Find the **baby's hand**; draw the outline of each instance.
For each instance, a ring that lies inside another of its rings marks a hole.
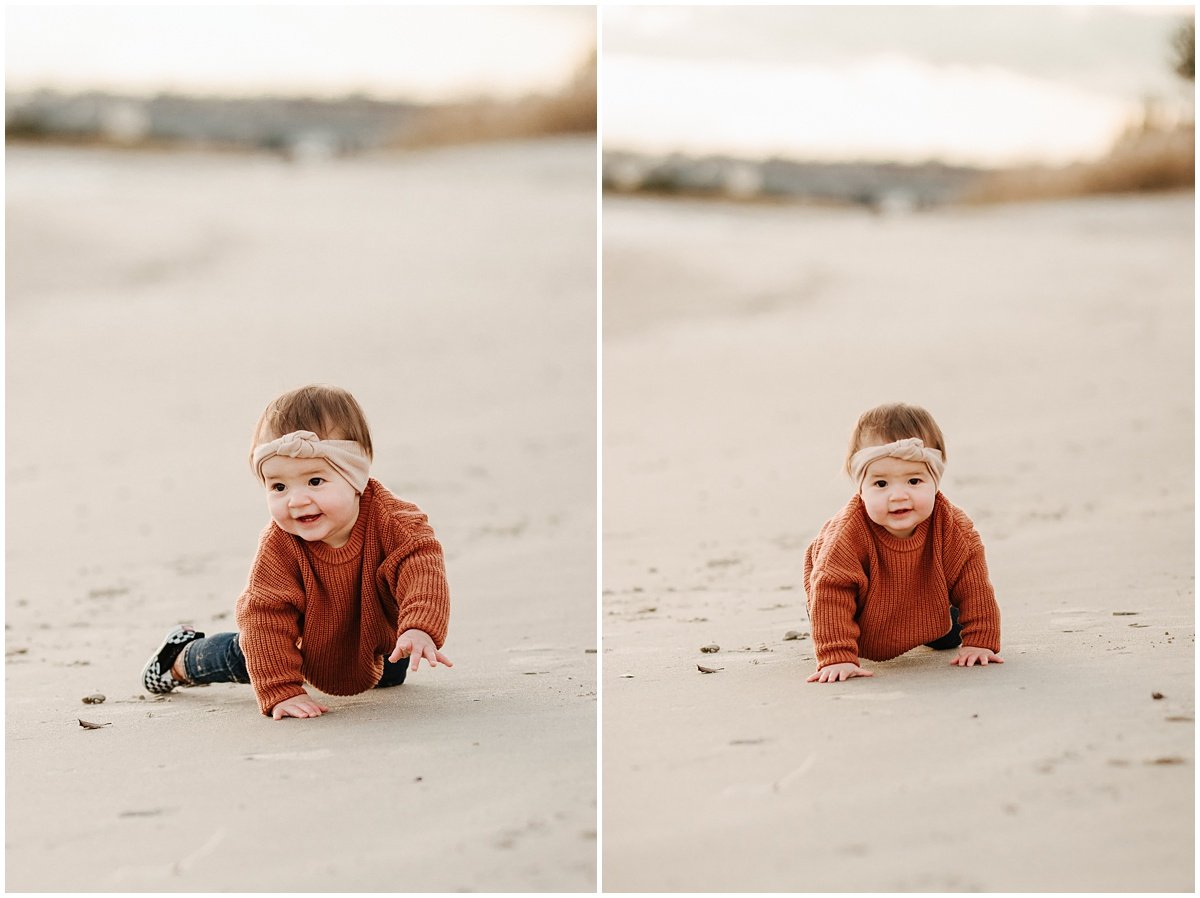
[[[272,710],[272,719],[279,720],[285,717],[301,718],[318,717],[330,709],[318,703],[307,694],[303,694],[285,700],[277,704]]]
[[[861,668],[858,664],[847,662],[832,664],[822,668],[807,678],[806,682],[819,682],[823,683],[841,681],[856,677],[873,677],[873,672]]]
[[[956,657],[951,660],[949,664],[966,667],[976,664],[984,666],[990,663],[1005,663],[1003,659],[997,654],[988,649],[963,645],[958,648]]]
[[[409,670],[416,671],[420,663],[423,657],[431,667],[436,667],[439,662],[448,667],[452,667],[453,663],[437,649],[435,643],[429,635],[417,629],[407,629],[397,640],[395,648],[388,660],[395,663],[406,657],[410,658]]]

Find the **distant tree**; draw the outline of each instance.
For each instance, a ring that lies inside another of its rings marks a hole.
[[[1172,37],[1172,46],[1174,53],[1174,71],[1179,75],[1189,81],[1194,81],[1194,30],[1195,22],[1194,18],[1181,24]]]

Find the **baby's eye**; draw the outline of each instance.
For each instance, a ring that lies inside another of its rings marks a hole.
[[[308,484],[311,487],[316,487],[325,482],[324,478],[318,477],[314,477],[309,479]]]
[[[274,483],[269,486],[270,490],[277,492],[282,492],[285,488],[284,484],[280,483]]]
[[[884,488],[888,485],[886,480],[878,480],[873,483],[873,485],[878,488]]]
[[[918,477],[913,477],[915,478],[910,478],[909,483],[911,485],[918,485],[922,483],[922,479]]]

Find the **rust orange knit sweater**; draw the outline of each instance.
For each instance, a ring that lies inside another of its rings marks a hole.
[[[374,687],[382,673],[384,657],[392,652],[399,634],[411,627],[426,632],[440,649],[447,635],[449,600],[442,549],[420,508],[397,497],[372,478],[361,496],[359,514],[347,544],[337,549],[288,534],[272,522],[263,530],[246,589],[237,602],[240,642],[263,715],[280,702],[303,693],[304,680],[330,695],[353,695]]]
[[[805,554],[804,581],[818,667],[865,658],[877,661],[888,660],[946,634],[951,626],[949,607],[953,603],[959,610],[963,644],[1000,651],[1000,615],[986,566],[983,545],[969,517],[938,492],[931,516],[907,539],[898,539],[870,520],[857,493],[837,515],[825,523]]]

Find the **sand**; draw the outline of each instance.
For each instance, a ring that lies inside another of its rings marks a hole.
[[[941,211],[895,218],[841,210],[609,198],[604,204],[603,669],[603,880],[605,891],[1192,891],[1194,886],[1194,447],[1193,384],[1194,198],[1189,193]],[[972,516],[984,540],[1003,618],[1003,664],[963,670],[923,647],[887,663],[865,662],[876,676],[835,685],[805,684],[814,666],[811,639],[784,640],[789,629],[809,634],[801,576],[804,546],[851,493],[839,470],[853,420],[872,404],[901,399],[931,408],[948,437],[945,494]]]
[[[6,888],[17,891],[591,891],[595,884],[595,274],[594,146],[557,140],[295,166],[265,158],[9,148],[7,178]],[[606,891],[1191,891],[1194,886],[1193,196],[1186,195],[1025,205],[890,218],[845,211],[617,199],[605,202],[603,848]],[[315,722],[261,718],[248,688],[224,684],[153,699],[137,684],[142,661],[173,622],[227,629],[266,511],[244,461],[250,427],[265,399],[298,383],[320,379],[353,389],[373,419],[379,479],[425,508],[445,545],[454,600],[448,670],[422,671],[401,689],[330,700],[335,711]],[[848,495],[838,472],[848,428],[862,408],[895,398],[930,406],[948,434],[947,495],[972,515],[984,539],[1004,619],[1004,665],[961,671],[926,649],[871,667],[876,677],[829,687],[803,683],[814,662],[803,605],[803,546]]]
[[[596,871],[596,281],[595,146],[586,139],[443,150],[300,166],[264,157],[11,148],[7,155],[7,305],[6,886],[14,891],[593,891]],[[333,712],[315,720],[272,721],[259,715],[250,688],[226,683],[155,698],[140,690],[141,666],[170,626],[181,620],[209,632],[235,628],[233,613],[267,510],[245,460],[253,422],[267,399],[313,380],[337,383],[357,394],[373,425],[378,479],[426,510],[446,549],[453,608],[447,652],[455,667],[415,673],[402,688],[330,700]],[[92,692],[108,697],[100,706],[80,702]],[[109,725],[85,731],[78,718]]]

